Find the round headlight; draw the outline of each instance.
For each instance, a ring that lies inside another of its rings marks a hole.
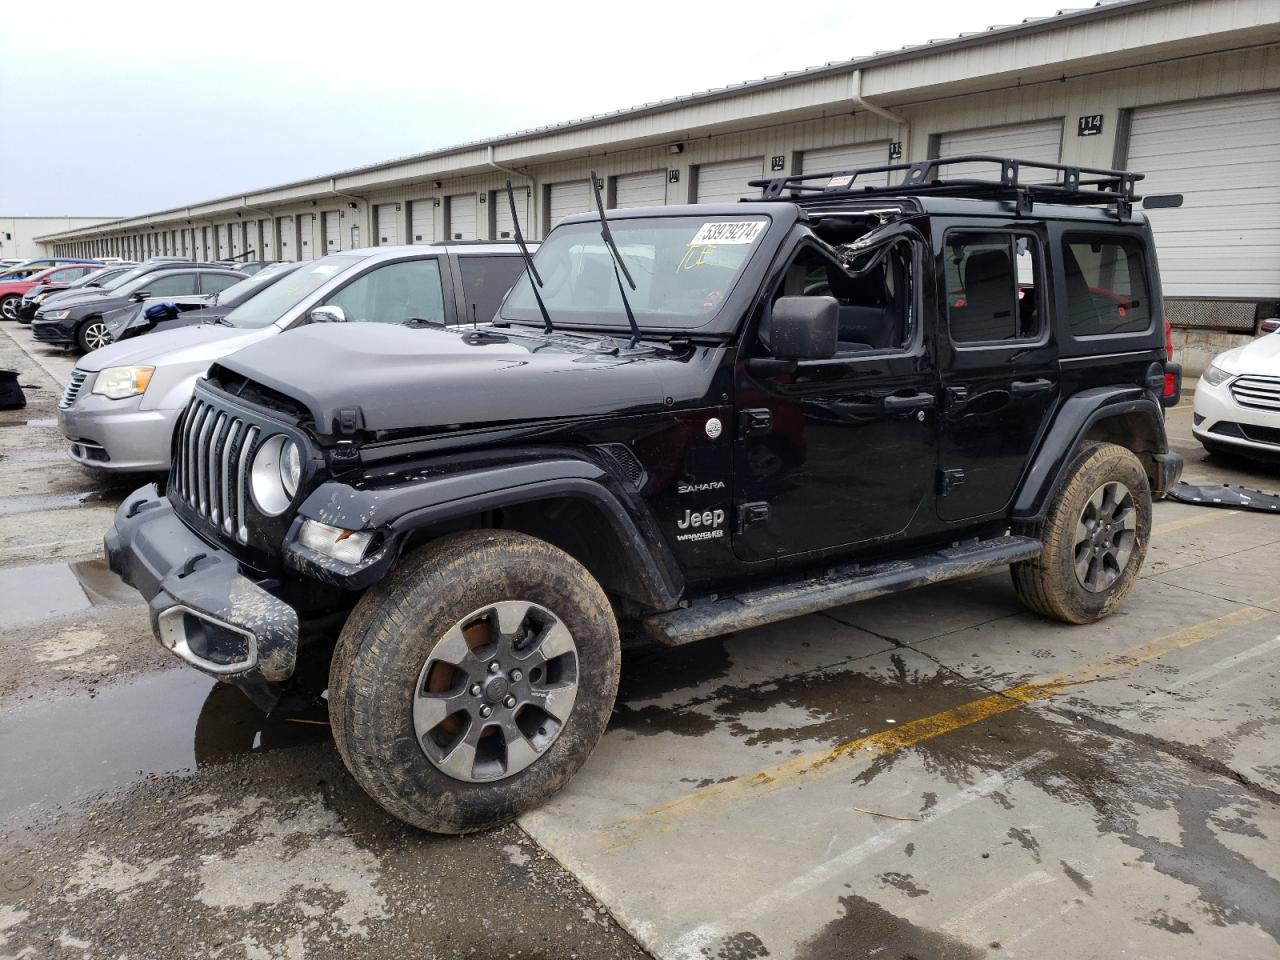
[[[272,516],[278,515],[288,508],[297,490],[297,485],[300,474],[300,456],[296,445],[283,434],[275,434],[262,443],[254,457],[250,473],[250,483],[254,502],[263,513]],[[291,469],[288,465],[291,460],[296,465]]]
[[[296,493],[299,485],[301,474],[301,457],[299,448],[294,442],[287,440],[283,446],[280,463],[280,474],[282,483],[286,492],[291,500]]]

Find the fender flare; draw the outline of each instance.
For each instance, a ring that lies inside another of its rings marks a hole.
[[[1032,521],[1043,519],[1049,499],[1057,485],[1062,472],[1073,457],[1091,428],[1102,420],[1135,412],[1146,414],[1153,422],[1158,448],[1152,452],[1158,457],[1169,453],[1162,408],[1146,389],[1130,385],[1093,388],[1074,395],[1061,405],[1024,478],[1014,503],[1012,515],[1015,520]]]
[[[302,504],[289,535],[289,552],[298,560],[309,561],[307,571],[322,580],[360,589],[381,579],[398,558],[405,542],[414,531],[478,513],[549,499],[576,498],[589,502],[606,518],[615,539],[626,547],[646,604],[663,611],[677,606],[683,590],[683,575],[641,499],[631,495],[614,476],[598,464],[572,456],[499,464],[435,475],[419,470],[420,478],[386,487],[355,488],[337,481],[324,482]],[[343,576],[339,566],[296,544],[297,529],[305,518],[344,528],[382,530],[385,540],[372,562]]]

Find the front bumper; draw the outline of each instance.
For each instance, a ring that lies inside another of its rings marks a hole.
[[[19,304],[17,312],[17,319],[19,323],[27,324],[31,323],[39,307],[34,301],[28,301],[24,299]]]
[[[70,443],[70,454],[74,460],[92,469],[116,472],[166,472],[169,468],[173,430],[182,410],[141,410],[142,396],[115,401],[92,393],[92,383],[90,379],[85,382],[71,407],[57,410],[58,427]]]
[[[75,324],[69,320],[63,321],[43,320],[37,315],[32,324],[32,334],[34,339],[41,342],[64,345],[69,344],[74,344],[74,330]]]
[[[109,567],[148,600],[153,631],[161,645],[195,668],[241,687],[256,702],[266,707],[280,695],[280,685],[294,674],[299,643],[299,618],[296,610],[241,573],[234,556],[202,539],[181,522],[168,500],[151,483],[128,496],[120,506],[104,544]]]
[[[1259,456],[1269,460],[1280,458],[1280,411],[1268,410],[1242,405],[1232,395],[1230,387],[1239,378],[1234,377],[1214,387],[1201,378],[1194,395],[1192,433],[1207,449],[1228,448],[1242,454]]]

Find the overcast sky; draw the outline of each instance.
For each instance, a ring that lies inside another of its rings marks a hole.
[[[915,3],[817,0],[792,5],[741,0],[708,3],[420,2],[219,3],[202,5],[66,0],[52,8],[19,5],[5,16],[5,48],[0,65],[0,215],[130,215],[194,202],[695,91],[1053,13],[1063,0],[927,0]]]

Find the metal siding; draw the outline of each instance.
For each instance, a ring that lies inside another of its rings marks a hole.
[[[478,210],[477,193],[453,195],[448,198],[449,208],[449,240],[474,240],[477,236],[477,224]]]
[[[1139,185],[1140,194],[1181,193],[1185,202],[1181,208],[1147,210],[1155,234],[1164,294],[1172,297],[1280,299],[1280,96],[1279,92],[1138,109],[1133,112],[1129,135],[1128,168],[1148,175]]]
[[[570,215],[589,211],[593,202],[591,198],[591,191],[587,181],[572,182],[552,184],[549,188],[549,227],[554,228],[562,218]]]
[[[801,157],[801,172],[806,174],[844,171],[863,167],[882,166],[889,163],[889,140],[875,142],[844,145],[804,151]],[[858,178],[857,186],[884,186],[888,184],[888,174],[882,173]]]
[[[990,154],[1024,160],[1059,163],[1062,150],[1062,119],[947,132],[940,135],[938,155],[943,158],[968,154]],[[987,179],[999,176],[999,168],[992,164],[974,163],[946,167],[944,177],[953,178],[976,177]],[[1046,182],[1056,178],[1052,171],[1028,172],[1021,175],[1023,182]]]
[[[747,185],[749,180],[761,179],[763,175],[763,158],[757,157],[752,159],[700,164],[697,171],[697,202],[703,203],[718,202],[734,202],[746,196],[759,196],[760,190]]]
[[[400,244],[397,204],[393,203],[385,203],[374,206],[375,220],[375,245],[396,245]]]
[[[492,191],[491,199],[493,220],[493,240],[515,239],[510,204],[505,189]],[[529,207],[530,188],[526,186],[513,186],[513,195],[523,234],[528,237],[530,224]]]
[[[666,205],[667,173],[666,168],[653,171],[617,176],[615,183],[615,208],[624,208]]]
[[[435,201],[431,199],[410,200],[411,222],[410,243],[419,244],[426,244],[434,241],[435,229],[434,225],[435,213]]]
[[[341,231],[341,216],[340,211],[326,211],[322,213],[323,248],[318,256],[324,256],[330,253],[338,252],[343,249]]]

